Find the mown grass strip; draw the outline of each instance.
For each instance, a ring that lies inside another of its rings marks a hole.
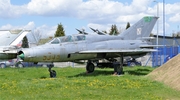
[[[8,68],[0,69],[0,100],[50,100],[48,99],[56,100],[60,100],[58,99],[65,100],[102,100],[100,99],[107,100],[162,100],[171,99],[176,100],[180,99],[180,92],[172,89],[163,84],[149,79],[145,76],[153,70],[153,68],[147,67],[135,67],[131,68],[127,67],[124,68],[125,74],[121,76],[112,76],[113,70],[109,68],[101,69],[96,68],[95,72],[88,74],[85,73],[85,68],[74,68],[70,67],[62,68],[54,68],[57,73],[57,78],[49,78],[49,73],[47,68],[35,67],[25,68],[20,69],[14,68]]]

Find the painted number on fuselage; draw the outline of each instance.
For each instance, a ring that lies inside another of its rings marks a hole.
[[[60,55],[51,55],[47,56],[43,56],[43,60],[46,61],[52,61],[59,60],[60,59]]]

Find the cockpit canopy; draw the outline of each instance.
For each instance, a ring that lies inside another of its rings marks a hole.
[[[55,38],[48,43],[52,44],[57,44],[67,42],[81,41],[82,41],[86,39],[85,35],[67,35],[69,36],[57,37]]]

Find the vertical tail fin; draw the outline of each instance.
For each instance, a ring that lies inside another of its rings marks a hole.
[[[15,46],[26,36],[26,34],[30,32],[30,30],[23,30],[14,38],[15,39],[11,41],[10,45]]]
[[[140,39],[143,37],[149,37],[154,26],[158,18],[159,17],[146,16],[148,17],[144,17],[132,26],[127,29],[127,30],[120,34],[120,36],[122,36],[124,40],[127,40]]]
[[[15,46],[23,39],[26,34],[30,32],[30,30],[0,30],[0,46]]]
[[[22,30],[24,31],[20,30],[0,30],[0,46],[9,46],[10,45],[15,46],[22,40],[20,39],[24,39],[22,38],[29,32],[27,31],[26,31]]]

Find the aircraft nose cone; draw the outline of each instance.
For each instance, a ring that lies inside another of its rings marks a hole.
[[[18,54],[19,58],[24,59],[24,54],[23,53],[19,55]]]

